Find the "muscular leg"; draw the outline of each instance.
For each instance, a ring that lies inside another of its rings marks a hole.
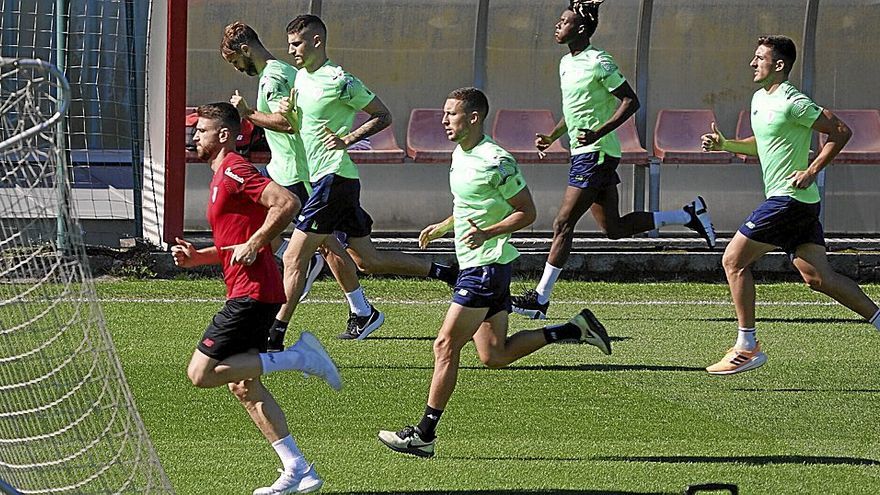
[[[509,337],[507,336],[508,324],[508,315],[507,311],[501,311],[482,323],[473,338],[481,362],[488,367],[493,369],[502,368],[523,357],[530,354],[548,344],[542,329],[520,331]]]
[[[349,293],[359,288],[360,284],[357,274],[357,266],[340,242],[333,236],[328,236],[325,240],[321,250],[337,282],[344,292]]]
[[[428,277],[431,266],[431,262],[423,258],[394,251],[378,251],[372,242],[370,236],[349,238],[348,252],[361,271],[370,274],[391,274],[422,277]]]
[[[567,186],[562,203],[553,224],[553,239],[547,262],[554,267],[563,268],[570,253],[575,225],[594,202],[599,191],[592,189],[583,189]]]
[[[804,280],[811,289],[825,294],[829,296],[866,319],[873,318],[879,307],[870,299],[854,281],[834,271],[828,261],[825,247],[810,243],[801,245],[797,248],[793,262]]]
[[[483,323],[483,319],[487,315],[488,308],[469,308],[453,303],[448,310],[433,346],[435,359],[432,379],[428,399],[428,406],[440,410],[445,409],[457,382],[457,375],[460,363],[460,353],[465,344],[470,341]]]
[[[197,350],[193,354],[186,373],[195,387],[206,388],[212,388],[231,383],[258,378],[262,373],[262,365],[258,353],[243,353],[234,355],[221,361],[210,357]]]
[[[229,390],[235,395],[265,438],[271,443],[290,435],[285,416],[279,405],[271,394],[258,378],[228,384]]]
[[[654,215],[649,212],[632,212],[622,217],[619,216],[619,198],[617,185],[611,185],[600,191],[590,209],[593,216],[601,228],[610,239],[619,239],[654,229]]]
[[[308,268],[309,261],[319,246],[323,244],[328,235],[324,234],[306,233],[296,228],[293,233],[283,257],[284,273],[283,281],[285,293],[287,300],[278,312],[277,319],[284,322],[289,322],[301,296]]]
[[[725,250],[722,261],[737,316],[739,328],[755,328],[755,285],[751,270],[751,265],[766,253],[774,249],[773,245],[763,243],[751,240],[738,231]]]

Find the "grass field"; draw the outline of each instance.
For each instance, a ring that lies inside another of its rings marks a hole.
[[[762,369],[728,377],[711,377],[703,371],[733,343],[736,325],[726,286],[705,284],[639,284],[559,283],[550,312],[554,321],[564,321],[586,304],[604,322],[614,340],[614,355],[605,357],[594,346],[551,345],[503,370],[484,369],[471,346],[465,348],[458,386],[438,430],[437,456],[427,460],[393,453],[377,442],[375,432],[417,422],[423,410],[432,368],[432,342],[449,302],[448,288],[437,282],[367,278],[363,283],[373,303],[388,315],[385,325],[364,342],[335,340],[348,314],[338,287],[328,281],[318,281],[309,301],[299,307],[292,328],[311,330],[323,340],[342,371],[346,388],[335,394],[323,382],[294,373],[277,373],[264,379],[283,407],[300,446],[325,479],[324,493],[440,494],[601,493],[681,493],[687,484],[713,481],[736,482],[742,494],[880,494],[880,334],[854,314],[800,285],[784,284],[759,286],[758,335],[770,359]],[[198,390],[185,377],[185,366],[207,322],[221,305],[224,291],[220,280],[204,281],[131,281],[98,283],[104,311],[139,408],[165,468],[179,494],[246,494],[275,480],[278,459],[226,389]],[[510,330],[530,328],[535,323],[513,314]],[[880,299],[880,286],[865,287],[874,300]],[[528,286],[516,281],[514,293]]]

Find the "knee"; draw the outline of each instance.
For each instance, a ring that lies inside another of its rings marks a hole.
[[[381,259],[378,257],[366,256],[368,257],[356,256],[351,256],[359,271],[365,274],[372,275],[380,274],[384,273],[382,266]]]
[[[607,238],[614,240],[621,239],[628,236],[621,227],[619,223],[607,223],[600,226],[605,233]]]
[[[738,275],[745,271],[748,267],[748,266],[741,262],[739,258],[726,251],[725,252],[722,258],[722,266],[725,272],[729,276],[734,275]]]
[[[812,290],[818,292],[824,292],[826,285],[825,281],[826,281],[825,277],[818,273],[814,273],[804,274],[802,272],[802,277],[807,286]]]
[[[435,358],[435,362],[451,362],[454,358],[456,350],[451,339],[445,336],[438,336],[438,338],[434,340],[433,349]]]
[[[189,379],[194,386],[198,388],[211,388],[216,386],[211,379],[210,375],[210,371],[198,370],[191,368],[187,370],[187,375]]]
[[[243,381],[241,382],[231,383],[227,384],[230,391],[240,402],[245,403],[252,402],[252,398],[251,389],[247,384],[247,382]]]
[[[559,237],[568,237],[572,236],[574,230],[574,226],[570,220],[568,216],[558,216],[554,219],[553,226],[554,236]]]
[[[486,356],[480,356],[481,361],[487,368],[492,369],[498,369],[506,367],[509,363],[500,356],[495,353],[491,353]]]

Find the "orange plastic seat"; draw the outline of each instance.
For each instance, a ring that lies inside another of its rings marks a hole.
[[[394,127],[390,126],[371,136],[366,140],[356,143],[355,147],[348,150],[349,155],[355,163],[403,163],[407,154],[398,146],[393,130]],[[355,129],[359,127],[371,117],[365,112],[359,111],[356,115],[352,128]]]
[[[519,163],[567,163],[570,157],[569,153],[561,144],[559,140],[555,141],[545,152],[545,157],[541,159],[535,146],[535,137],[536,133],[548,134],[552,132],[557,122],[554,118],[551,111],[542,109],[499,109],[496,114],[491,133],[494,140],[513,155]]]
[[[639,138],[634,117],[633,115],[615,130],[621,145],[622,156],[621,157],[621,163],[637,165],[648,165],[649,161],[648,151],[642,145]]]
[[[712,110],[697,109],[685,110],[673,110],[663,109],[658,114],[654,134],[654,154],[664,163],[687,164],[717,164],[730,163],[734,156],[728,152],[720,151],[704,152],[701,148],[701,135],[711,131],[711,123],[717,121]]]
[[[438,108],[416,108],[411,111],[407,132],[406,152],[415,162],[440,163],[449,163],[456,144],[448,139],[441,123],[443,115],[443,110]]]
[[[834,114],[844,122],[852,131],[852,137],[843,149],[834,159],[834,163],[843,164],[880,164],[880,110],[872,109],[858,109],[856,110],[831,110]],[[820,134],[819,143],[823,147],[827,140],[827,135]]]

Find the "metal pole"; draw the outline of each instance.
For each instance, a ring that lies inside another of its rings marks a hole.
[[[126,21],[126,40],[128,60],[128,97],[130,132],[130,141],[133,184],[134,232],[135,238],[143,238],[143,166],[139,139],[140,135],[138,120],[139,111],[138,102],[137,64],[134,19],[134,7],[133,0],[125,0],[123,5]]]
[[[801,91],[812,98],[814,94],[815,84],[815,59],[816,31],[818,16],[819,0],[808,0],[805,15],[803,35],[803,45],[801,50],[802,70]],[[819,219],[824,225],[825,215],[825,189],[826,177],[825,170],[822,170],[816,179],[820,197],[820,208]],[[811,144],[811,149],[817,149],[818,143],[818,133],[812,133]]]
[[[310,0],[309,13],[316,16],[320,17],[322,14],[322,0]]]
[[[637,47],[635,76],[636,82],[636,93],[641,105],[636,114],[636,123],[638,134],[643,143],[647,148],[647,112],[650,47],[651,28],[652,20],[653,0],[642,0],[639,11],[639,30],[636,41]]]
[[[56,219],[57,235],[56,239],[57,249],[61,252],[67,252],[69,244],[69,233],[67,229],[67,215],[70,201],[68,189],[67,173],[68,169],[67,158],[67,145],[64,131],[66,119],[62,116],[57,125],[55,134],[57,147],[59,151],[56,169],[56,186],[58,193],[58,211]],[[60,72],[64,74],[66,67],[66,15],[68,8],[68,0],[56,0],[55,24],[56,52],[56,65]],[[65,96],[62,94],[58,94],[59,99]]]
[[[475,28],[474,45],[473,74],[473,86],[480,89],[485,89],[487,77],[487,66],[488,20],[489,0],[479,0],[477,7]]]

